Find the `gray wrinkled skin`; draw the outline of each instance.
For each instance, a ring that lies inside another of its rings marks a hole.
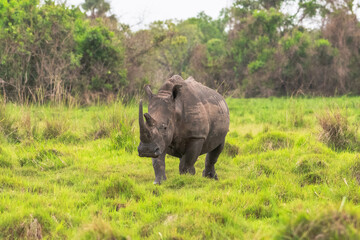
[[[146,86],[145,90],[149,98],[149,102],[148,113],[143,114],[142,102],[140,102],[139,109],[140,143],[138,150],[140,157],[151,157],[155,174],[155,179],[154,184],[159,184],[166,179],[165,170],[165,158],[166,154],[180,158],[179,170],[181,174],[189,173],[195,175],[195,170],[194,165],[199,155],[207,153],[203,175],[205,177],[217,179],[217,175],[214,166],[219,156],[223,149],[226,135],[229,129],[229,112],[228,107],[223,97],[215,91],[197,82],[191,77],[184,81],[180,76],[176,75],[167,80],[156,95],[151,92],[150,86]]]

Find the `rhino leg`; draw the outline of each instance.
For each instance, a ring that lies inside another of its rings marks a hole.
[[[218,180],[217,174],[216,174],[214,166],[217,161],[218,158],[224,147],[224,142],[221,144],[213,150],[206,155],[205,166],[205,168],[202,175],[203,175],[203,177],[213,178],[216,180]]]
[[[163,154],[157,158],[152,158],[152,162],[155,174],[155,179],[154,184],[161,184],[162,181],[167,179],[165,173],[165,157],[166,153]]]
[[[180,159],[179,170],[180,174],[190,173],[190,174],[194,175],[195,173],[195,169],[194,165],[197,160],[197,159],[201,152],[203,146],[204,140],[205,139],[191,139],[187,145],[186,147],[186,151],[182,158]]]

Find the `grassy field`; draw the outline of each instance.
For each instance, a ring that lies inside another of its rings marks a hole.
[[[205,156],[201,156],[196,162],[196,175],[179,175],[178,170],[179,159],[167,157],[167,180],[160,186],[153,186],[154,174],[150,159],[138,157],[136,149],[139,141],[136,104],[123,105],[119,103],[103,106],[81,107],[0,105],[0,239],[144,239],[360,239],[360,148],[359,143],[360,97],[343,97],[339,98],[317,98],[287,99],[281,98],[259,99],[228,99],[231,123],[224,152],[216,165],[219,181],[201,178]]]

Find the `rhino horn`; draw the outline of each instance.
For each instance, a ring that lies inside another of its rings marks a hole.
[[[145,113],[144,115],[146,120],[147,125],[150,127],[152,127],[156,125],[156,120],[152,118],[150,114],[149,113]]]
[[[142,99],[139,104],[139,118],[140,136],[140,140],[143,142],[149,142],[150,140],[150,134],[149,130],[145,124],[143,116],[143,112]]]

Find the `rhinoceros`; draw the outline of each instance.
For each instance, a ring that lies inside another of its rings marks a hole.
[[[174,75],[163,84],[157,94],[153,94],[149,85],[145,86],[145,91],[149,99],[148,112],[143,115],[143,110],[142,101],[140,101],[139,108],[140,143],[138,147],[138,152],[140,157],[151,157],[153,166],[155,173],[155,179],[154,184],[159,184],[166,179],[165,168],[165,155],[168,154],[172,156],[180,158],[179,170],[181,174],[189,173],[195,175],[195,169],[194,165],[199,155],[207,153],[205,163],[205,168],[202,174],[205,177],[218,179],[214,166],[218,158],[224,147],[225,138],[229,129],[229,109],[224,99],[220,94],[196,81],[191,77],[185,80],[180,76]]]

